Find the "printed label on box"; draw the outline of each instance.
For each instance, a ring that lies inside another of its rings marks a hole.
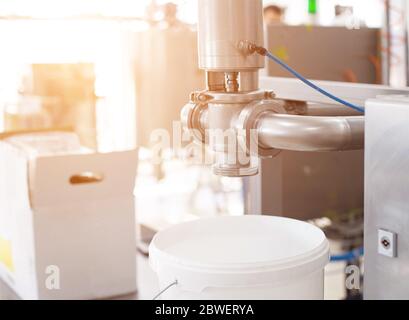
[[[14,265],[12,255],[12,246],[11,241],[4,239],[1,235],[0,237],[0,264],[4,265],[8,271],[13,272],[14,272]]]

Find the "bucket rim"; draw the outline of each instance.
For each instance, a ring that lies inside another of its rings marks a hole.
[[[323,268],[329,261],[329,243],[323,231],[319,228],[307,222],[285,217],[260,215],[245,215],[241,216],[228,216],[204,218],[179,224],[166,229],[164,231],[170,232],[178,227],[198,223],[202,221],[216,220],[221,218],[228,219],[236,219],[240,218],[245,219],[271,219],[271,218],[290,221],[298,223],[303,223],[308,224],[317,232],[322,234],[322,241],[319,245],[304,253],[285,258],[277,259],[269,261],[243,262],[225,262],[221,263],[213,262],[209,263],[192,261],[192,260],[180,258],[169,253],[161,249],[157,246],[157,242],[163,233],[159,232],[153,238],[149,247],[149,260],[152,267],[156,272],[156,266],[158,259],[162,264],[185,270],[189,270],[201,273],[230,273],[239,274],[263,272],[276,272],[282,270],[286,270],[312,264],[316,264],[315,269]]]

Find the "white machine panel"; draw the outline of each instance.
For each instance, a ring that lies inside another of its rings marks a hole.
[[[366,105],[365,142],[365,258],[364,299],[407,299],[409,295],[409,174],[409,96],[392,96],[369,100]]]

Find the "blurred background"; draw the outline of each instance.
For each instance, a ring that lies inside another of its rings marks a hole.
[[[75,125],[87,145],[101,149],[122,149],[134,146],[139,138],[142,143],[146,142],[154,120],[149,120],[148,114],[156,107],[148,108],[145,104],[160,105],[160,99],[168,102],[168,107],[160,108],[163,119],[154,119],[166,129],[167,117],[174,117],[173,105],[183,105],[189,92],[200,87],[204,76],[197,68],[195,29],[197,5],[196,0],[137,0],[66,0],[0,0],[0,37],[2,41],[0,67],[0,130],[13,130],[21,127],[62,126]],[[347,30],[340,40],[338,35],[329,43],[313,33],[314,40],[324,53],[326,48],[343,42],[362,52],[375,70],[376,75],[359,77],[365,70],[355,70],[351,67],[340,65],[339,80],[388,83],[395,85],[406,85],[406,69],[399,68],[401,74],[387,75],[401,63],[406,63],[406,14],[403,1],[371,0],[335,0],[313,1],[317,6],[312,8],[308,1],[284,0],[266,1],[266,24],[279,30],[273,37],[269,31],[270,48],[293,65],[302,64],[293,47],[302,45],[305,51],[311,51],[315,43],[301,41],[302,35],[295,29],[282,30],[283,25],[303,27],[306,33],[313,31],[312,26],[341,27]],[[319,69],[314,78],[335,78]],[[356,31],[366,44],[356,43],[351,29]],[[284,36],[293,31],[300,37],[291,41]],[[171,78],[178,88],[168,86]],[[336,57],[327,55],[327,59],[337,61]],[[313,64],[312,68],[320,69],[319,64]],[[345,53],[351,49],[344,46]],[[153,98],[151,92],[158,93]]]
[[[204,72],[198,69],[196,41],[197,0],[0,0],[0,132],[67,129],[77,132],[82,145],[100,152],[127,150],[139,147],[139,167],[135,191],[138,221],[145,227],[157,230],[170,224],[202,216],[226,214],[239,215],[245,212],[245,184],[242,179],[213,176],[209,167],[190,163],[170,149],[160,151],[161,163],[153,162],[154,153],[150,136],[153,130],[160,128],[172,132],[172,122],[179,120],[179,112],[188,99],[190,92],[204,87]],[[383,84],[399,87],[408,85],[407,11],[405,0],[322,0],[318,1],[282,0],[266,1],[264,12],[267,44],[271,51],[310,79]],[[362,240],[362,228],[357,228],[352,235],[339,235],[343,240],[347,237],[349,247],[360,247]],[[339,218],[341,227],[362,220],[362,210],[358,209],[346,217]],[[264,74],[272,76],[289,76],[273,64],[268,64]],[[334,296],[339,297],[345,294],[342,288]]]

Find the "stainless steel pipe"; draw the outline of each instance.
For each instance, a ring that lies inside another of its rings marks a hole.
[[[347,107],[340,105],[331,104],[317,103],[307,103],[307,110],[305,115],[312,116],[358,116],[362,114],[359,112]]]
[[[289,115],[283,114],[267,113],[260,118],[257,125],[258,133],[258,141],[263,147],[297,151],[329,151],[352,150],[362,149],[364,145],[364,116],[344,117],[325,117]]]
[[[269,148],[282,149],[298,151],[325,151],[356,150],[363,149],[364,145],[364,116],[333,117],[296,115],[276,114],[264,114],[258,121],[258,137],[259,141],[264,147]],[[208,130],[208,110],[203,110],[200,118],[201,130]]]
[[[315,103],[302,101],[286,100],[277,99],[276,101],[282,104],[283,108],[287,111],[288,114],[304,115],[313,116],[358,116],[362,115],[361,113],[345,106],[335,104]]]

